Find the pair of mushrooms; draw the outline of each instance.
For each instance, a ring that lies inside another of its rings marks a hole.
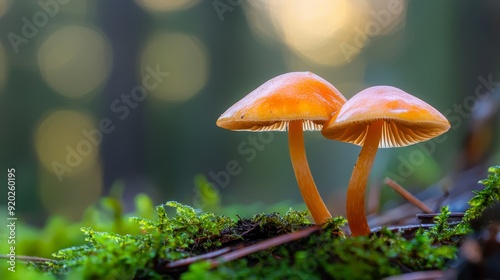
[[[368,235],[370,231],[365,214],[365,189],[373,162],[378,148],[399,147],[414,144],[441,135],[451,127],[448,120],[434,108],[423,101],[397,88],[388,86],[376,86],[365,89],[348,100],[331,84],[322,78],[310,72],[292,72],[275,77],[254,90],[223,113],[217,121],[217,126],[231,130],[258,131],[288,131],[290,155],[297,182],[303,198],[316,224],[324,224],[331,216],[317,189],[310,171],[305,151],[303,135],[303,130],[320,130],[325,137],[362,146],[348,186],[346,211],[348,223],[353,236]]]

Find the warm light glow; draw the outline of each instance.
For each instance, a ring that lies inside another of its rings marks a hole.
[[[5,14],[9,7],[11,2],[10,0],[0,0],[0,18]]]
[[[1,90],[5,83],[7,78],[7,65],[8,67],[7,57],[4,49],[2,44],[0,42],[0,90]]]
[[[186,9],[191,7],[199,3],[199,0],[167,0],[169,1],[163,0],[136,0],[136,1],[141,7],[151,11],[174,11]]]
[[[40,164],[47,170],[53,173],[52,176],[57,178],[57,174],[62,174],[61,178],[78,174],[90,166],[96,164],[99,148],[99,143],[94,143],[85,135],[90,135],[95,127],[95,121],[88,113],[69,110],[59,110],[50,113],[37,124],[34,140],[35,148]]]
[[[276,26],[282,33],[284,41],[290,46],[298,50],[303,50],[316,49],[327,41],[331,37],[338,34],[342,27],[350,22],[349,11],[353,8],[349,1],[337,1],[325,0],[309,2],[311,1],[290,0],[286,2],[275,0],[268,2],[272,3],[270,12]]]
[[[253,0],[246,7],[246,14],[252,28],[258,35],[268,40],[277,40],[290,49],[292,53],[314,64],[339,66],[351,62],[374,37],[387,34],[395,30],[404,22],[406,9],[404,1],[390,0],[379,0],[373,1],[359,0],[355,1],[345,0],[322,0],[308,1],[292,0],[288,1],[272,0],[267,1]]]
[[[91,92],[101,85],[106,79],[110,73],[112,53],[107,39],[101,34],[93,29],[77,26],[68,26],[60,29],[49,36],[43,43],[38,51],[38,61],[41,73],[46,81],[52,88],[65,97],[74,98],[83,96]]]
[[[102,191],[102,171],[99,164],[93,164],[85,168],[75,175],[66,177],[60,182],[54,174],[43,169],[39,172],[38,194],[42,204],[50,216],[54,214],[63,216],[73,220],[80,220],[86,208],[98,201]]]
[[[169,101],[185,101],[192,97],[200,91],[206,83],[208,74],[208,57],[204,46],[197,38],[185,34],[177,33],[161,33],[148,40],[145,47],[142,52],[141,61],[141,75],[142,77],[148,73],[144,69],[148,66],[155,68],[157,64],[162,72],[168,72],[169,76],[155,88],[150,91],[151,95],[158,98]]]

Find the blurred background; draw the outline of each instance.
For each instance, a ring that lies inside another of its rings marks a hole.
[[[30,1],[0,0],[0,157],[2,182],[6,182],[7,168],[15,166],[17,183],[17,215],[31,224],[42,224],[46,216],[56,214],[80,220],[84,209],[115,188],[120,188],[128,206],[137,193],[148,193],[157,204],[173,199],[207,211],[245,213],[260,212],[275,207],[305,209],[291,167],[286,133],[230,132],[217,127],[214,122],[226,109],[264,82],[278,75],[293,71],[311,71],[331,82],[348,98],[368,86],[385,84],[398,87],[426,101],[447,116],[453,126],[446,136],[426,144],[379,151],[370,179],[370,186],[380,185],[384,176],[390,176],[415,194],[434,184],[438,191],[445,177],[481,166],[471,177],[470,183],[486,176],[486,166],[500,162],[498,135],[498,93],[494,90],[500,78],[500,3],[492,0],[466,1],[331,0],[327,1],[156,0],[102,1],[52,0]],[[307,132],[305,140],[309,163],[319,189],[332,213],[343,214],[346,187],[360,147],[326,140],[319,132]],[[393,192],[383,189],[381,199],[383,210],[399,200]]]

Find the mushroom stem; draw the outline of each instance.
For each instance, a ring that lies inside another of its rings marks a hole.
[[[289,147],[291,160],[297,182],[303,198],[316,224],[324,224],[331,216],[318,191],[309,168],[305,150],[303,134],[302,121],[289,121]]]
[[[368,235],[370,231],[366,217],[365,208],[365,191],[368,179],[377,151],[382,132],[383,120],[379,120],[371,124],[368,129],[364,143],[352,173],[347,192],[347,200],[346,211],[348,223],[351,231],[352,236]]]

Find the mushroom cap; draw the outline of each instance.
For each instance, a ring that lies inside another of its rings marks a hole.
[[[360,92],[347,101],[344,105],[324,126],[321,133],[327,138],[363,146],[369,125],[374,122],[380,120],[384,120],[381,139],[379,143],[379,148],[400,147],[409,145],[428,140],[442,134],[450,129],[450,123],[443,115],[434,108],[425,102],[397,88],[389,86],[375,86],[366,89]]]
[[[322,126],[346,101],[345,97],[331,84],[322,78],[310,72],[292,72],[277,76],[258,87],[232,106],[220,116],[216,123],[220,127],[231,130],[264,131],[287,131],[289,121],[303,120],[303,130],[321,130]]]

